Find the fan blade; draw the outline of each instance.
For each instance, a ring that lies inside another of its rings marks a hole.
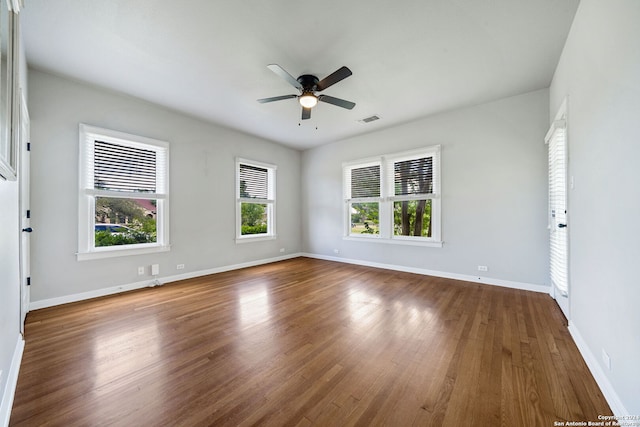
[[[260,103],[266,103],[276,101],[293,98],[297,98],[297,95],[292,95],[286,95],[274,97],[260,99],[256,100]]]
[[[302,107],[302,120],[310,119],[311,115],[311,108],[308,108]]]
[[[333,97],[326,95],[319,95],[317,100],[338,106],[350,110],[354,108],[356,104],[355,103],[338,98]]]
[[[331,86],[352,75],[351,70],[345,66],[343,66],[319,82],[316,86],[316,91],[321,91]]]
[[[298,89],[302,91],[303,87],[297,80],[281,67],[277,64],[271,64],[266,67],[282,78],[287,81],[293,86]]]

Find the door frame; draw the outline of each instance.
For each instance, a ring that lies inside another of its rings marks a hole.
[[[565,160],[564,164],[565,184],[565,209],[566,207],[565,221],[568,226],[566,229],[566,276],[567,289],[566,294],[556,286],[550,276],[550,294],[555,299],[568,321],[571,321],[571,279],[570,256],[570,201],[569,192],[573,187],[573,179],[570,175],[569,170],[570,166],[569,157],[569,133],[568,110],[568,97],[565,97],[562,102],[554,118],[554,123],[560,121],[564,121],[565,137]],[[549,237],[551,237],[552,227],[556,227],[551,215],[551,200],[547,209]],[[545,142],[548,146],[549,139],[555,128],[553,122],[545,138]]]
[[[29,148],[30,142],[30,120],[26,100],[23,92],[21,88],[18,92],[17,107],[18,116],[15,125],[17,132],[16,139],[18,150],[18,157],[19,203],[18,203],[20,223],[19,254],[20,296],[20,332],[24,337],[25,319],[29,310],[30,300],[30,236],[31,232],[25,232],[24,229],[30,228],[30,217],[27,213],[30,209],[30,152]]]

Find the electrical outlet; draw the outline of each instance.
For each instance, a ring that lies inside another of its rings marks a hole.
[[[151,273],[153,276],[157,276],[159,273],[159,264],[152,264],[151,267]]]
[[[607,352],[603,349],[602,350],[602,357],[605,367],[609,370],[611,370],[611,361],[610,357]]]
[[[340,250],[339,249],[335,249],[333,250],[334,254],[339,254],[340,252]]]
[[[478,271],[486,272],[488,271],[488,267],[486,266],[480,265],[477,267]]]
[[[139,266],[138,269],[138,275],[144,275],[145,273],[145,267],[143,266]]]
[[[280,248],[279,252],[282,253],[286,252],[285,251],[285,248]]]
[[[176,269],[179,270],[183,269],[185,268],[185,264],[177,264]]]

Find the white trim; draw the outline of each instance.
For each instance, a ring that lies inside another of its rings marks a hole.
[[[97,139],[107,142],[125,146],[145,149],[149,149],[148,145],[161,147],[168,150],[170,146],[169,142],[148,137],[137,135],[127,133],[80,123],[79,126],[80,133],[85,137],[80,141],[91,141]]]
[[[277,235],[259,234],[247,234],[249,235],[245,235],[238,237],[235,238],[235,242],[239,244],[252,242],[261,241],[273,240],[277,239]]]
[[[362,235],[351,234],[347,236],[343,236],[343,240],[352,241],[368,242],[373,241],[378,243],[398,245],[420,246],[427,247],[443,247],[443,241],[425,240],[425,238],[412,236],[394,236],[389,239],[379,237],[379,236],[363,234]]]
[[[479,283],[529,291],[545,293],[550,293],[550,285],[535,284],[505,280],[487,277],[466,275],[425,269],[391,264],[386,264],[374,262],[316,254],[308,253],[302,253],[301,256],[318,259],[371,267],[404,272],[445,278],[470,282]]]
[[[163,193],[119,193],[115,196],[113,191],[105,190],[99,190],[86,188],[82,191],[85,195],[101,197],[111,197],[137,199],[154,200],[152,199],[164,200],[168,198],[166,193],[162,194]]]
[[[533,284],[492,278],[458,274],[397,265],[387,264],[301,252],[282,256],[196,271],[126,284],[75,294],[43,300],[31,301],[29,306],[30,310],[34,310],[85,300],[158,285],[154,281],[159,280],[161,284],[229,271],[300,257],[306,257],[385,269],[459,280],[537,292],[550,293],[551,291],[548,285]]]
[[[247,165],[269,169],[277,170],[277,165],[260,161],[252,160],[246,158],[238,157],[236,159],[237,164],[238,163],[247,164]]]
[[[389,196],[384,199],[392,202],[398,201],[417,200],[432,200],[440,197],[438,193],[423,193],[419,194],[414,194],[399,196]]]
[[[148,287],[158,286],[157,280],[160,285],[171,282],[193,278],[213,274],[240,269],[300,257],[300,252],[288,255],[236,264],[191,272],[159,278],[155,277],[147,280],[100,289],[92,291],[58,297],[44,300],[30,301],[30,310],[34,310],[90,299]]]
[[[346,202],[351,204],[354,203],[378,203],[383,201],[383,197],[370,197],[366,198],[359,197],[361,198],[349,198],[345,199]]]
[[[5,387],[3,391],[0,406],[0,425],[8,427],[16,389],[18,380],[18,376],[23,354],[25,342],[20,335],[17,335],[17,340],[10,366]]]
[[[8,6],[9,4],[9,9],[13,11],[16,14],[20,13],[21,9],[21,7],[25,7],[23,5],[23,0],[7,0]]]
[[[548,144],[555,130],[560,129],[566,129],[566,120],[562,119],[557,120],[553,121],[544,139],[545,140],[545,144]]]
[[[358,160],[354,160],[346,161],[342,163],[342,169],[350,169],[380,165],[380,167],[382,162],[381,160],[382,156],[376,156],[372,157],[369,157]]]
[[[570,319],[568,329],[579,351],[586,363],[597,384],[600,388],[612,411],[615,416],[620,417],[631,415],[624,406],[621,400],[600,364],[597,357],[591,351],[589,347],[574,323]]]
[[[164,245],[148,244],[152,246],[146,246],[142,247],[143,243],[138,245],[123,245],[115,247],[105,247],[108,249],[100,250],[103,248],[96,248],[96,250],[90,252],[76,253],[77,261],[82,261],[117,257],[137,255],[170,251],[170,245],[162,246]]]

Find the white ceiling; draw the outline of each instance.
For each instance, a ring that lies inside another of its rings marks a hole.
[[[201,118],[300,149],[304,149],[405,122],[436,113],[548,87],[578,5],[578,0],[329,0],[321,2],[305,0],[27,0],[23,15],[22,27],[29,66],[119,91]],[[300,121],[301,110],[295,98],[261,105],[258,98],[298,93],[292,86],[265,67],[276,62],[294,76],[312,73],[321,79],[345,64],[354,74],[322,93],[355,102],[357,107],[350,111],[323,102],[313,109],[311,120]],[[358,120],[376,114],[382,119],[365,125]]]

